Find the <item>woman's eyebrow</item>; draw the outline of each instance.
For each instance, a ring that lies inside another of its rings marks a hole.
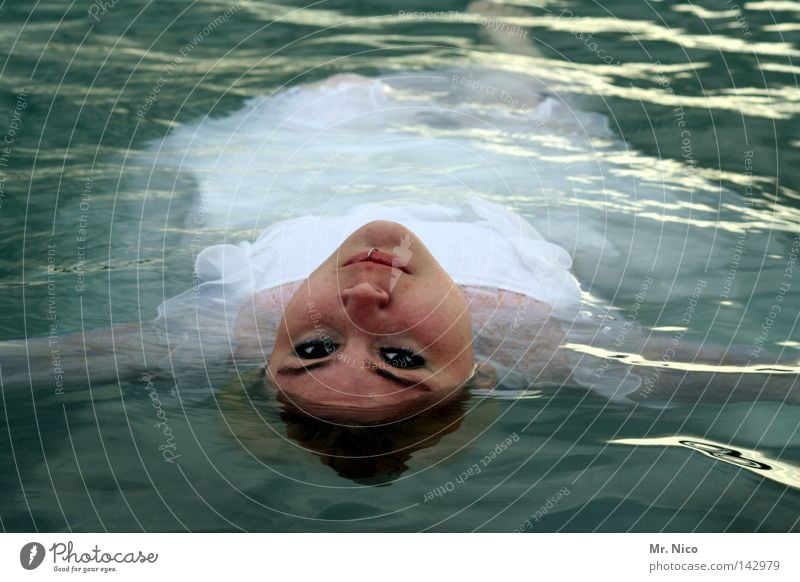
[[[414,387],[421,388],[425,390],[430,390],[430,387],[420,381],[403,378],[395,375],[383,368],[377,367],[369,367],[373,372],[379,376],[405,387]]]
[[[377,375],[401,386],[406,387],[416,387],[426,390],[430,390],[429,386],[423,382],[415,380],[402,378],[370,362],[367,368]],[[297,367],[288,366],[278,369],[277,373],[281,375],[297,376],[308,373],[312,370],[324,367],[330,365],[334,360],[331,359]]]
[[[307,373],[311,370],[329,365],[333,360],[326,360],[323,361],[297,367],[287,366],[278,369],[277,373],[281,375],[288,375],[295,376]]]

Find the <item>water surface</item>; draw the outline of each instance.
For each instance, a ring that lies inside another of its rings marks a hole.
[[[612,301],[622,317],[690,339],[722,345],[761,346],[789,360],[798,360],[798,294],[790,261],[798,227],[800,184],[797,67],[800,4],[792,2],[630,2],[514,3],[521,12],[508,21],[523,27],[542,52],[538,57],[499,55],[458,1],[437,3],[438,15],[403,15],[389,2],[321,2],[313,5],[199,2],[119,2],[102,14],[88,3],[3,4],[0,132],[5,134],[2,165],[0,334],[6,339],[69,332],[155,317],[157,304],[192,285],[192,230],[186,227],[203,187],[202,166],[157,149],[165,137],[230,120],[260,97],[340,72],[390,75],[395,72],[445,70],[465,61],[545,78],[549,92],[568,95],[577,108],[608,119],[608,138],[589,132],[590,159],[574,159],[556,143],[518,145],[540,148],[529,189],[518,188],[524,176],[481,194],[508,203],[575,254],[575,270],[588,291]],[[571,388],[533,390],[521,398],[472,397],[464,424],[410,458],[390,480],[341,474],[287,435],[296,429],[258,389],[259,377],[237,375],[221,364],[178,380],[194,389],[191,402],[173,396],[174,381],[152,375],[118,385],[88,386],[55,395],[52,385],[3,394],[0,524],[9,531],[795,531],[800,527],[798,407],[769,402],[647,408],[610,403],[599,395]],[[202,229],[196,244],[251,237],[264,224]],[[582,233],[598,231],[616,246],[617,254],[593,252]],[[688,327],[680,323],[699,279],[707,283]],[[310,202],[331,198],[332,181],[304,187]],[[199,142],[191,150],[210,159],[221,151],[220,143]],[[656,281],[645,302],[635,299],[644,275]],[[778,317],[769,316],[784,283],[790,283]],[[263,139],[265,159],[276,143]],[[423,3],[403,10],[431,11]]]

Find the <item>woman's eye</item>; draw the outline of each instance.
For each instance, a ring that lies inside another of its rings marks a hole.
[[[323,358],[334,353],[338,346],[330,340],[314,340],[299,344],[294,347],[295,354],[302,359],[316,359]]]
[[[398,348],[381,348],[380,352],[385,362],[391,366],[398,368],[411,369],[419,368],[425,366],[425,359],[409,350]]]

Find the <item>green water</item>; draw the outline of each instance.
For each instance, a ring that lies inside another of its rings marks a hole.
[[[154,379],[159,408],[140,379],[118,385],[84,387],[57,396],[50,387],[3,393],[0,438],[0,527],[6,531],[770,531],[800,530],[800,408],[773,402],[634,409],[576,389],[545,389],[524,399],[471,398],[465,422],[434,445],[411,455],[402,473],[380,481],[341,475],[292,438],[276,404],[253,389],[258,379],[244,379],[253,401],[244,400],[228,369],[191,379],[202,396],[187,403],[171,396],[172,380]],[[192,285],[190,249],[176,247],[193,183],[156,176],[136,156],[173,129],[206,116],[223,119],[249,98],[344,71],[366,74],[446,67],[461,58],[490,58],[493,53],[475,22],[449,14],[423,18],[400,15],[394,2],[320,2],[309,6],[252,2],[238,5],[207,1],[99,4],[52,2],[0,6],[0,114],[2,189],[0,193],[0,339],[45,335],[55,322],[59,334],[154,317],[157,304]],[[633,1],[518,3],[518,20],[543,53],[546,67],[565,70],[560,88],[577,93],[581,107],[608,116],[612,130],[638,156],[667,161],[686,187],[688,206],[662,205],[646,230],[675,224],[714,235],[716,223],[733,224],[727,233],[747,232],[747,253],[730,306],[707,296],[687,335],[723,344],[751,342],[773,302],[800,219],[800,126],[796,60],[800,52],[800,3],[752,2],[741,7],[718,0],[687,4]],[[798,283],[794,282],[768,339],[770,349],[797,360]],[[765,475],[736,461],[654,441],[664,438],[722,444],[762,456],[774,469]],[[675,326],[686,302],[646,305],[639,316],[643,325]],[[464,3],[404,5],[404,11],[464,11]],[[695,173],[719,189],[689,198]],[[692,245],[675,245],[673,237],[660,253],[692,256]],[[629,309],[638,286],[614,300],[621,309]],[[708,274],[718,290],[725,273]],[[521,71],[535,63],[516,56]],[[165,463],[165,449],[181,456]],[[741,202],[750,191],[753,209]]]

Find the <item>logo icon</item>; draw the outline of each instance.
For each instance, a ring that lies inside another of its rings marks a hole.
[[[45,549],[43,545],[37,542],[29,542],[23,546],[20,552],[20,562],[23,568],[27,570],[33,570],[40,566],[45,557]]]

